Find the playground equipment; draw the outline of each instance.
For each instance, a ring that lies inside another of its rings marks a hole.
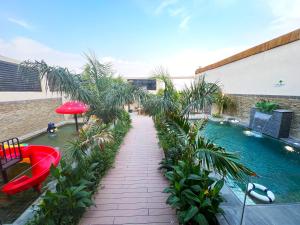
[[[4,181],[8,183],[3,186],[2,191],[3,192],[9,195],[11,195],[33,188],[39,192],[41,191],[42,183],[49,176],[51,164],[56,167],[60,161],[61,155],[59,151],[52,147],[48,146],[30,145],[26,146],[26,145],[21,146],[18,139],[14,138],[7,141],[7,145],[0,143],[0,159],[1,157],[0,169],[1,169]],[[23,175],[19,177],[8,182],[6,170],[17,163],[24,161],[31,164],[31,168],[32,176]]]
[[[22,155],[20,147],[19,139],[17,138],[13,138],[8,140],[0,142],[0,168],[4,182],[7,183],[8,181],[7,173],[6,170],[10,167],[21,161],[22,161]]]
[[[49,122],[51,123],[48,123],[47,132],[48,133],[52,134],[56,132],[57,128],[53,122]]]

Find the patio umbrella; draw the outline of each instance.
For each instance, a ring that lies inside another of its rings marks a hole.
[[[78,101],[70,101],[66,102],[60,106],[55,110],[57,112],[55,113],[64,114],[73,114],[75,119],[76,127],[77,132],[78,130],[78,123],[77,114],[81,114],[87,112],[88,110],[88,106],[82,102]]]

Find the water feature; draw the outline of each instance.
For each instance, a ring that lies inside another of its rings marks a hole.
[[[0,218],[2,223],[11,223],[23,213],[39,196],[39,194],[32,190],[27,190],[27,191],[8,197],[1,192],[0,193]],[[61,151],[64,156],[66,149],[67,142],[73,140],[76,136],[76,132],[75,125],[67,125],[58,128],[58,130],[55,134],[51,134],[45,133],[38,136],[30,139],[24,142],[25,143],[39,145],[47,145],[52,146],[57,148]],[[26,175],[31,176],[30,167],[25,163],[19,163],[8,170],[8,174],[9,180],[17,176],[24,171],[27,170]],[[0,188],[3,185],[2,180],[0,181]]]
[[[254,115],[254,117],[252,125],[252,130],[253,130],[260,133],[264,133],[264,131],[267,125],[270,120],[270,119],[272,116],[273,115],[263,113],[256,111]]]
[[[269,188],[276,195],[276,200],[274,204],[279,203],[283,203],[300,202],[300,148],[291,147],[276,139],[263,135],[259,137],[253,135],[249,135],[249,130],[235,124],[227,123],[222,124],[214,122],[209,122],[203,132],[205,136],[213,140],[216,144],[226,148],[227,151],[239,152],[241,162],[256,172],[259,177],[253,178],[253,182],[259,183]],[[239,184],[241,188],[245,189],[245,184]]]
[[[281,109],[275,110],[270,114],[263,113],[258,111],[257,108],[252,108],[250,112],[250,119],[249,128],[256,132],[268,135],[275,138],[288,138],[291,125],[292,122],[293,112],[289,110],[285,110]]]

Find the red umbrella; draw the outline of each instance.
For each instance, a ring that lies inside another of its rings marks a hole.
[[[68,101],[70,102],[66,102],[60,106],[55,110],[57,112],[55,113],[64,114],[74,114],[75,121],[76,125],[76,129],[78,132],[78,127],[77,114],[81,114],[87,112],[89,108],[88,107],[87,105],[82,102],[78,101]]]

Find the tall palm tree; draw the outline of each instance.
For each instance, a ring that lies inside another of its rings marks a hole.
[[[46,87],[66,95],[70,98],[82,101],[89,105],[90,107],[88,114],[94,114],[103,120],[103,122],[107,123],[115,120],[120,114],[124,105],[140,99],[145,98],[146,94],[142,90],[119,78],[113,78],[114,73],[110,64],[103,64],[98,61],[95,55],[91,54],[86,56],[87,62],[82,73],[78,74],[73,74],[66,68],[47,65],[44,61],[26,61],[21,64],[21,69],[29,69],[36,70],[39,72],[41,79],[46,79]]]

